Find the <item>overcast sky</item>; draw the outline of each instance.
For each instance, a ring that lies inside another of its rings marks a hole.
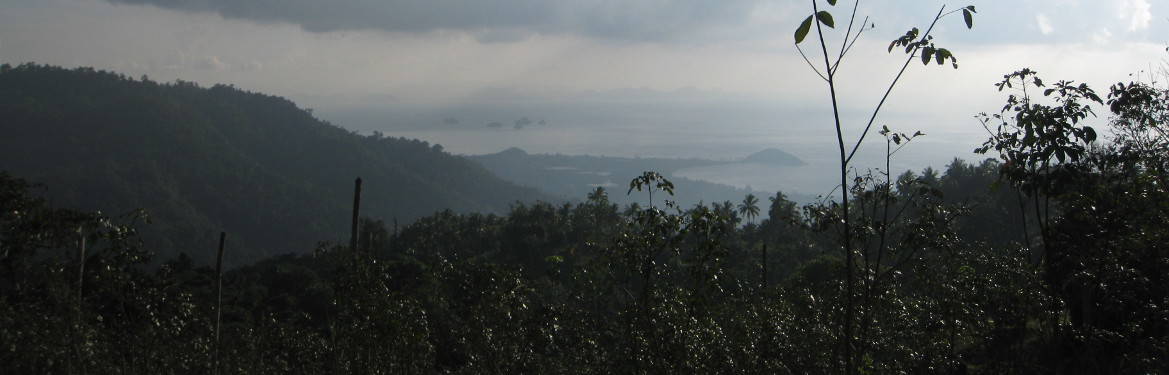
[[[400,105],[450,105],[481,100],[522,100],[645,93],[767,101],[790,107],[824,106],[827,91],[792,47],[792,31],[811,10],[805,1],[727,0],[591,0],[569,1],[525,0],[342,0],[4,0],[0,8],[0,62],[17,63],[31,61],[70,67],[90,66],[163,81],[182,79],[207,84],[221,83],[291,98],[304,107],[340,109]],[[948,4],[950,9],[972,4],[978,8],[974,30],[967,30],[959,13],[942,21],[935,30],[936,41],[960,58],[960,68],[913,66],[894,96],[890,111],[956,114],[966,119],[975,112],[993,110],[1002,100],[990,85],[1005,73],[1025,66],[1039,70],[1047,80],[1072,79],[1098,85],[1097,90],[1164,61],[1169,37],[1169,4],[1162,0],[987,0]],[[857,112],[874,104],[882,87],[892,78],[905,55],[885,53],[888,42],[912,26],[926,26],[943,2],[928,0],[862,1],[859,17],[869,16],[876,27],[865,34],[840,70],[844,105]],[[851,2],[843,1],[833,10],[841,27]]]

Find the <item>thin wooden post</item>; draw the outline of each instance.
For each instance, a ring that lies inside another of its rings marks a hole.
[[[355,181],[354,196],[352,214],[351,231],[350,246],[350,250],[354,252],[355,260],[357,257],[357,251],[359,226],[360,206],[362,184],[362,180],[359,176]]]
[[[213,374],[219,374],[221,366],[220,349],[221,326],[222,306],[222,264],[226,233],[221,231],[220,235],[216,261],[216,289],[217,295],[214,340],[214,363]]]

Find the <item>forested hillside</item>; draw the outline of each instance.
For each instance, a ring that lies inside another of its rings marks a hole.
[[[863,330],[856,334],[864,352],[861,368],[873,373],[1157,373],[1169,370],[1163,360],[1169,340],[1164,275],[1169,268],[1164,251],[1164,191],[1141,173],[1122,179],[1097,180],[1117,172],[1085,172],[1081,183],[1094,189],[1056,198],[1068,204],[1039,235],[1034,210],[1016,203],[1021,191],[997,183],[1004,165],[991,159],[977,166],[956,161],[940,173],[932,170],[901,175],[890,192],[878,181],[854,192],[858,206],[872,208],[854,218],[863,224],[863,291],[851,296],[843,291],[838,205],[798,206],[779,193],[761,205],[770,217],[747,226],[732,202],[683,209],[619,207],[599,188],[581,203],[514,205],[506,215],[438,213],[397,229],[366,219],[356,251],[339,245],[307,255],[274,257],[224,274],[222,303],[217,301],[215,270],[180,257],[150,271],[139,266],[151,252],[137,243],[133,224],[88,213],[48,208],[19,180],[0,175],[0,242],[4,251],[0,279],[0,367],[14,373],[83,372],[87,369],[121,369],[131,373],[208,373],[217,367],[228,373],[792,373],[840,373],[841,307],[850,299],[862,310]],[[1139,188],[1148,198],[1110,194],[1109,189]],[[76,262],[79,244],[86,251],[84,264]],[[1098,209],[1109,214],[1107,221],[1088,214]],[[1043,260],[1044,253],[1057,254],[1058,264]],[[215,318],[222,311],[222,334]]]
[[[98,210],[114,216],[145,208],[152,224],[141,226],[148,244],[165,257],[182,251],[206,262],[220,230],[230,231],[237,250],[228,259],[233,265],[278,253],[310,251],[318,241],[342,239],[347,233],[354,177],[362,177],[370,197],[362,204],[368,216],[404,223],[445,208],[461,212],[502,212],[515,201],[541,198],[535,191],[502,181],[478,165],[442,151],[442,147],[415,140],[358,135],[318,119],[286,99],[219,85],[207,89],[190,82],[161,83],[82,68],[73,70],[28,64],[15,67],[4,65],[0,75],[0,169],[46,186],[46,194],[54,206]]]

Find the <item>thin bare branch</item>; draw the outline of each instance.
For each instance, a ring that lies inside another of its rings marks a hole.
[[[993,137],[996,136],[996,133],[990,130],[986,123],[986,121],[982,119],[976,118],[976,122],[977,120],[983,128],[987,131],[989,135]]]
[[[828,82],[828,78],[818,70],[815,66],[805,54],[802,50],[798,44],[796,44],[797,51],[800,53],[801,57],[803,57],[805,61],[809,66],[820,78],[826,82]]]
[[[859,39],[866,30],[863,25],[868,23],[869,16],[866,16],[863,22],[861,27],[851,41],[845,40],[846,45],[841,56],[833,66],[832,71],[834,75],[839,66],[842,61],[842,57],[846,55],[851,49]]]
[[[915,54],[911,53],[894,79],[889,86],[874,110],[864,130],[845,160],[847,162],[851,160],[857,151],[870,130],[877,116],[894,88],[906,70],[909,65],[915,59]],[[938,21],[943,15],[945,6],[943,5],[926,31],[922,36],[922,42],[927,39]]]
[[[896,153],[907,145],[908,145],[908,142],[907,142],[898,146],[897,148],[893,149],[891,153],[889,153],[889,157],[891,157],[896,154]]]
[[[837,58],[837,60],[833,65],[838,65],[846,53],[849,38],[850,38],[852,29],[853,29],[855,18],[859,4],[859,0],[856,0],[854,4],[847,29],[843,39],[845,43],[842,43],[841,50]],[[862,26],[858,34],[864,30],[863,24],[867,24],[867,16],[866,18],[866,22],[862,23]]]

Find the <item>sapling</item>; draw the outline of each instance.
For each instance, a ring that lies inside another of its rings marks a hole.
[[[820,9],[819,0],[812,0],[812,14],[803,20],[794,33],[794,40],[797,50],[812,69],[828,85],[839,154],[839,165],[841,204],[841,219],[843,226],[843,249],[845,254],[846,304],[844,314],[842,345],[844,352],[845,372],[850,374],[856,371],[855,339],[853,332],[855,305],[855,270],[856,264],[852,240],[852,226],[849,203],[849,172],[850,162],[863,142],[889,96],[911,62],[917,57],[925,64],[929,64],[931,60],[942,66],[947,60],[957,69],[957,60],[949,50],[935,46],[931,32],[938,21],[945,16],[961,12],[968,29],[973,26],[974,6],[968,6],[947,13],[943,5],[923,34],[915,27],[889,45],[889,51],[896,47],[903,47],[908,57],[888,87],[872,113],[860,136],[855,141],[846,143],[837,93],[837,70],[847,54],[864,32],[875,27],[866,17],[853,34],[859,1],[855,1],[851,11],[848,25],[838,52],[830,52],[824,34],[823,27],[834,28],[835,22],[831,13]],[[810,32],[814,24],[823,60],[823,70],[817,67],[799,46]],[[837,0],[825,0],[829,6],[836,6]]]

